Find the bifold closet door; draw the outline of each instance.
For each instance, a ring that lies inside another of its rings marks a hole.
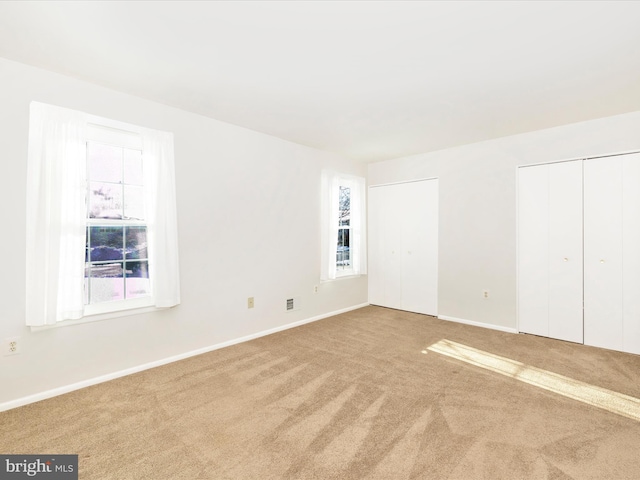
[[[640,154],[634,154],[588,160],[584,161],[584,296],[584,344],[640,354]]]
[[[438,180],[426,180],[392,185],[369,187],[369,236],[368,240],[369,262],[369,303],[377,305],[433,315],[437,315],[438,213]]]
[[[405,207],[403,216],[402,235],[402,309],[410,311],[432,315],[437,315],[438,250],[438,180],[428,180],[404,184],[402,190],[402,202]]]
[[[371,304],[400,309],[402,308],[402,271],[401,256],[402,221],[401,217],[402,205],[401,184],[369,188],[368,251],[369,258],[368,263],[369,300]]]
[[[519,331],[579,343],[583,343],[583,315],[582,310],[583,290],[582,209],[582,161],[573,161],[561,163],[520,168],[518,174],[518,291]]]
[[[583,232],[582,217],[583,209],[582,186],[582,162],[574,161],[549,165],[549,315],[549,337],[583,344]]]

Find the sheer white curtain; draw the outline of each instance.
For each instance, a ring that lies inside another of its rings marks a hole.
[[[84,308],[84,279],[86,168],[86,115],[80,112],[33,102],[30,107],[29,143],[27,171],[26,314],[26,324],[33,326],[50,325],[62,320],[82,318]]]
[[[350,181],[351,195],[351,200],[350,204],[351,212],[351,228],[350,237],[353,275],[358,275],[367,274],[366,233],[366,188],[364,178],[358,177],[352,177]]]
[[[322,171],[321,203],[322,207],[321,218],[321,280],[328,280],[336,278],[336,264],[338,233],[339,203],[339,177],[336,172],[328,171]]]
[[[142,137],[145,193],[145,213],[147,224],[147,232],[151,285],[157,307],[171,307],[180,303],[177,218],[174,165],[173,134],[166,132],[144,129],[139,133]]]
[[[339,207],[339,186],[350,188],[351,195],[350,200],[351,213],[350,218],[350,251],[352,267],[348,274],[353,275],[366,274],[366,212],[365,182],[364,178],[347,175],[327,170],[322,172],[322,186],[321,193],[322,197],[321,226],[321,280],[331,280],[337,277],[336,259],[337,255]]]

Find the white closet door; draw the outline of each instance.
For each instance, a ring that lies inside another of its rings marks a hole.
[[[582,197],[582,161],[573,161],[547,165],[534,166],[519,169],[518,182],[518,290],[519,328],[521,332],[581,343],[583,338]]]
[[[549,336],[549,291],[548,287],[549,279],[549,165],[542,165],[518,169],[518,312],[519,331],[542,336]]]
[[[640,154],[633,154],[519,169],[519,229],[518,233],[519,249],[518,265],[519,277],[519,321],[520,331],[616,350],[640,354]]]
[[[402,309],[414,312],[432,315],[437,315],[437,292],[438,270],[437,258],[438,248],[438,180],[429,180],[409,183],[403,185],[402,190],[403,203],[402,250],[403,259],[402,266]]]
[[[437,315],[438,213],[438,180],[429,180],[369,188],[369,300],[371,304],[428,314]]]
[[[623,200],[623,287],[623,351],[640,354],[640,154],[623,156],[623,184],[622,188]]]
[[[549,165],[549,223],[548,236],[549,240],[548,259],[549,272],[548,295],[549,306],[548,333],[549,337],[583,344],[583,240],[582,161],[572,161]]]
[[[623,350],[623,213],[623,157],[610,157],[606,158],[586,160],[584,166],[584,344],[618,350]]]

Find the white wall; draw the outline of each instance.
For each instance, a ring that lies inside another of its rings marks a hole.
[[[98,377],[354,306],[367,302],[366,276],[320,284],[320,171],[325,167],[364,176],[367,168],[337,156],[28,66],[0,59],[0,152],[3,172],[0,199],[3,221],[0,239],[3,273],[0,277],[0,340],[19,335],[22,354],[0,357],[0,408],[20,403],[17,399]],[[33,100],[53,104],[133,124],[174,132],[175,142],[182,304],[171,310],[33,332],[24,326],[25,276],[25,197],[29,102]],[[287,313],[284,300],[291,296],[300,296],[302,309]],[[255,309],[247,310],[248,296],[255,296]],[[313,285],[320,285],[319,294],[313,294]]]
[[[640,149],[640,112],[626,114],[498,139],[430,153],[370,164],[368,171],[369,186],[429,177],[439,177],[440,196],[439,213],[440,220],[439,241],[439,315],[510,329],[516,329],[516,166],[521,165],[546,162]],[[490,296],[486,300],[482,298],[482,290],[489,290]]]

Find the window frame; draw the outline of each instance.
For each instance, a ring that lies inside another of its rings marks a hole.
[[[338,201],[338,216],[335,220],[337,223],[337,229],[338,235],[336,241],[339,249],[340,245],[340,231],[348,231],[349,243],[349,264],[348,268],[344,268],[344,263],[341,268],[338,261],[339,252],[336,250],[336,277],[346,277],[355,275],[353,263],[351,256],[352,251],[351,248],[351,218],[349,218],[349,225],[342,225],[342,219],[340,215],[341,210],[341,190],[349,189],[349,203],[351,203],[351,198],[353,190],[351,182],[347,180],[341,179],[338,183],[337,187],[338,191],[337,199]],[[351,206],[349,206],[349,217],[351,217]]]
[[[125,126],[112,121],[110,122],[105,119],[94,118],[87,126],[86,142],[87,150],[86,164],[87,170],[87,210],[89,206],[89,186],[92,179],[89,174],[89,143],[105,145],[119,148],[139,151],[143,159],[143,147],[139,133],[125,127]],[[111,312],[121,312],[125,310],[143,308],[153,306],[155,302],[153,289],[150,287],[150,294],[143,297],[109,301],[96,303],[85,303],[84,310],[84,317],[107,314]],[[92,218],[87,214],[86,223],[87,229],[99,226],[116,226],[120,227],[137,226],[148,227],[147,220],[112,219]],[[153,269],[149,266],[149,278],[151,286],[152,282]],[[90,279],[85,285],[85,289],[90,287]],[[126,275],[123,271],[125,288],[126,291]],[[93,264],[93,262],[85,262],[85,269],[87,264]],[[124,182],[121,183],[124,191]]]
[[[86,139],[87,151],[89,143],[93,143],[112,146],[134,150],[138,150],[143,154],[143,147],[139,132],[130,126],[122,123],[98,117],[91,117],[87,126]],[[155,304],[155,298],[153,288],[151,288],[151,294],[144,297],[109,301],[92,304],[87,302],[84,307],[84,317],[94,317],[99,315],[102,319],[113,318],[107,314],[112,313],[116,314],[128,310],[134,310],[151,307]],[[143,224],[147,227],[147,221],[119,219],[91,219],[87,214],[86,227],[107,225],[120,226],[137,226]],[[88,173],[89,167],[89,157],[87,152],[86,166]],[[91,179],[87,173],[87,191]],[[149,265],[149,275],[151,284],[152,269]],[[87,209],[89,201],[87,197]]]

